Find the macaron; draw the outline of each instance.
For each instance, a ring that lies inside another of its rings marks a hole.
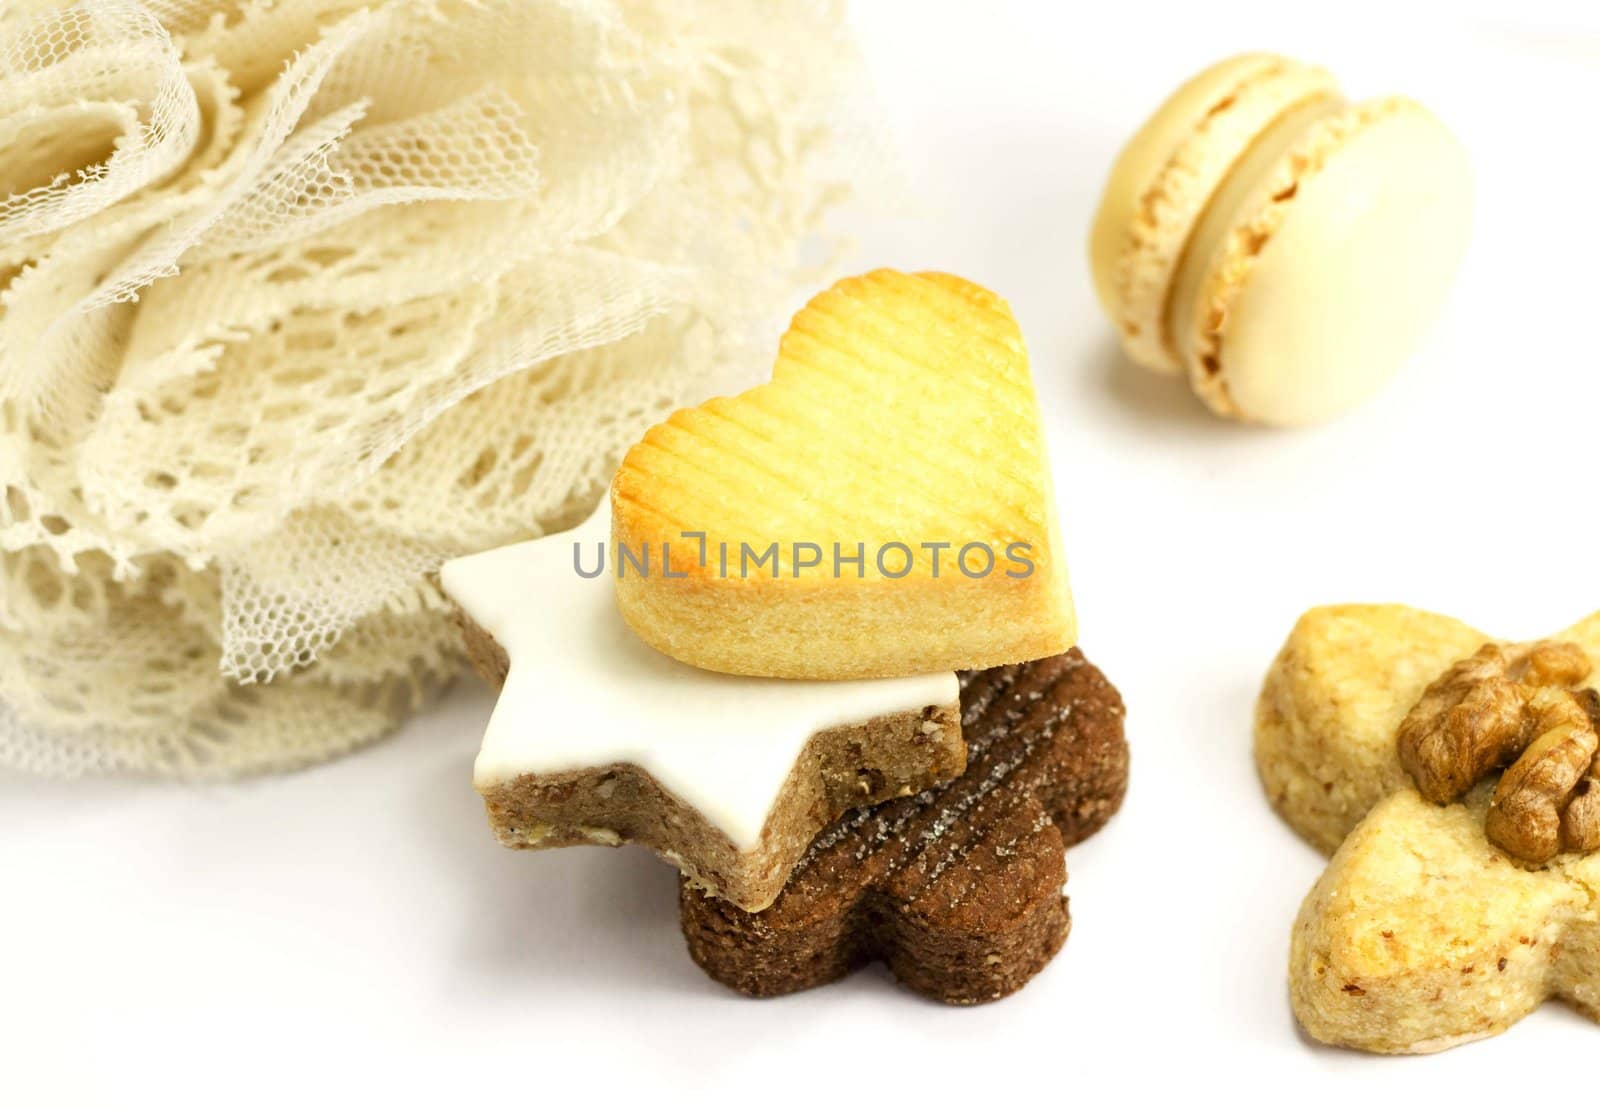
[[[1153,370],[1184,375],[1212,411],[1227,417],[1272,425],[1305,425],[1338,416],[1376,391],[1416,348],[1447,296],[1470,235],[1473,177],[1464,149],[1427,109],[1404,96],[1349,103],[1328,71],[1271,54],[1247,54],[1218,63],[1181,85],[1132,138],[1114,164],[1090,235],[1090,263],[1097,295],[1132,361]]]

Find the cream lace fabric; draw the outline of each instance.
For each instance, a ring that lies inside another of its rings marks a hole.
[[[0,763],[54,775],[116,770],[209,777],[299,766],[379,737],[458,669],[453,628],[429,575],[443,559],[571,524],[598,497],[621,451],[647,424],[743,367],[760,369],[795,280],[801,250],[845,190],[856,153],[840,121],[858,93],[839,11],[821,4],[696,0],[90,0],[4,0],[0,15]]]

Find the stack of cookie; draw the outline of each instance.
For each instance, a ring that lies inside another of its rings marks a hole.
[[[640,842],[680,868],[682,921],[691,954],[712,977],[752,996],[818,986],[878,957],[915,990],[953,1004],[995,999],[1018,989],[1058,951],[1068,932],[1063,848],[1097,830],[1120,805],[1128,765],[1118,693],[1078,651],[1036,399],[1018,326],[1002,299],[957,277],[880,271],[838,283],[806,305],[783,336],[771,383],[673,415],[629,450],[600,509],[577,531],[449,562],[441,581],[460,606],[472,659],[502,689],[474,773],[497,837],[512,848]]]

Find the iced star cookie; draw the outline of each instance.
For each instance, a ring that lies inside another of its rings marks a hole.
[[[1132,361],[1151,369],[1185,375],[1195,392],[1219,415],[1270,424],[1300,425],[1334,417],[1373,393],[1411,353],[1442,305],[1468,240],[1472,191],[1470,166],[1460,145],[1424,107],[1401,96],[1350,104],[1327,71],[1272,54],[1250,54],[1222,61],[1181,85],[1128,142],[1110,173],[1090,236],[1090,265],[1098,296]]]
[[[614,539],[639,569],[616,577],[617,604],[629,626],[656,649],[693,666],[730,673],[804,679],[881,677],[992,666],[1057,654],[1071,647],[1077,634],[1058,532],[1039,410],[1019,329],[1005,301],[981,287],[946,274],[879,271],[839,282],[800,310],[782,339],[770,383],[672,415],[627,452],[612,486]]]
[[[469,649],[478,669],[501,690],[475,765],[474,780],[500,842],[518,849],[633,842],[645,845],[679,867],[692,883],[751,910],[769,905],[817,831],[852,806],[915,792],[960,773],[967,753],[960,734],[957,678],[951,673],[847,682],[791,682],[716,674],[677,663],[637,640],[616,613],[608,559],[609,516],[604,505],[578,530],[455,560],[441,569],[441,583],[462,610]]]
[[[1600,655],[1600,613],[1544,641],[1505,644],[1447,617],[1393,605],[1315,608],[1300,619],[1268,674],[1256,711],[1256,763],[1273,806],[1299,833],[1334,857],[1301,907],[1291,942],[1290,993],[1295,1014],[1310,1035],[1325,1042],[1385,1053],[1432,1052],[1501,1032],[1553,996],[1600,1021],[1600,923],[1592,893],[1600,887],[1600,731],[1600,700],[1591,689]]]
[[[1045,966],[1066,940],[1069,929],[1063,849],[1092,835],[1118,810],[1126,787],[1128,763],[1121,698],[1102,674],[1075,649],[1065,655],[961,676],[962,725],[968,744],[967,770],[953,782],[845,816],[816,839],[773,906],[750,914],[683,885],[680,896],[682,925],[691,955],[710,976],[743,993],[760,998],[827,984],[878,958],[903,982],[921,994],[955,1005],[989,1001],[1017,991]]]

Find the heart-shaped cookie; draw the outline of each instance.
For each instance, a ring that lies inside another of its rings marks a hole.
[[[625,456],[612,487],[617,602],[624,619],[645,642],[688,664],[728,673],[814,679],[877,677],[990,667],[1058,654],[1074,645],[1076,628],[1056,523],[1039,410],[1019,329],[1005,301],[979,286],[946,274],[879,271],[840,281],[801,309],[784,335],[770,383],[679,412],[650,430]]]

